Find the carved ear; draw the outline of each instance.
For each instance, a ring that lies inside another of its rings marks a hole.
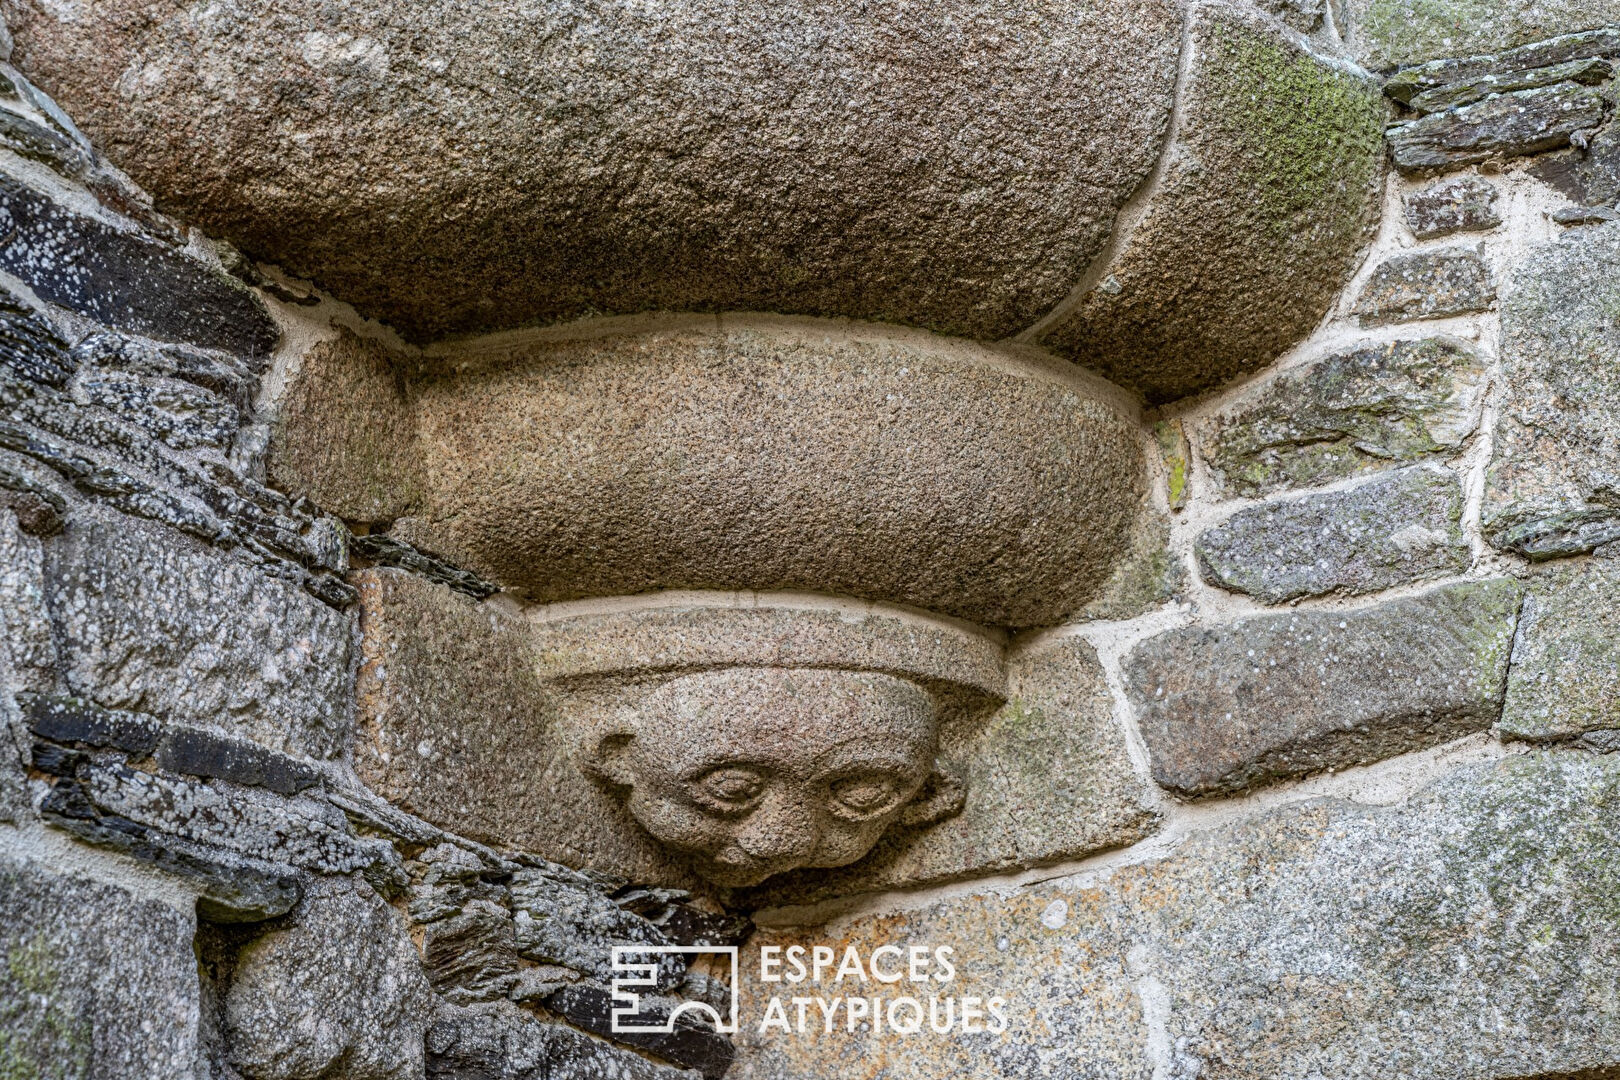
[[[912,800],[902,811],[899,820],[906,825],[927,825],[954,816],[962,811],[965,801],[965,783],[955,772],[943,770],[937,763],[935,770],[924,783]]]
[[[630,769],[627,752],[634,736],[626,732],[617,732],[603,737],[596,742],[584,764],[585,771],[591,776],[615,787],[626,788],[633,786],[633,775]]]

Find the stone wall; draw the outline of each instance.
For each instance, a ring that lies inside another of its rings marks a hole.
[[[291,0],[246,9],[7,1],[0,103],[0,1076],[305,1080],[741,1077],[1598,1080],[1620,1074],[1620,494],[1620,120],[1614,120],[1620,13],[1602,3],[1324,2],[860,6],[684,3],[661,17],[621,4],[342,10]],[[796,989],[762,979],[762,949],[953,949],[951,1033],[895,1024],[893,983],[825,973]],[[666,950],[647,975],[638,1033],[614,1021],[615,948]],[[793,992],[822,996],[804,1029],[764,1021]],[[737,994],[737,1032],[700,1021]]]

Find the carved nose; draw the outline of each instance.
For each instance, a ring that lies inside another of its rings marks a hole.
[[[784,868],[800,865],[813,854],[819,844],[819,832],[813,814],[803,800],[793,795],[785,795],[769,800],[752,814],[734,839],[737,846],[752,858]]]

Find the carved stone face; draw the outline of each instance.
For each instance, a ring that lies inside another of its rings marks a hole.
[[[894,821],[922,822],[942,816],[960,807],[959,786],[935,773],[937,718],[933,699],[917,685],[889,675],[853,671],[759,668],[733,668],[678,677],[638,699],[634,717],[596,743],[592,771],[621,790],[632,815],[656,840],[688,857],[703,876],[725,886],[747,886],[793,868],[842,866],[862,857]]]

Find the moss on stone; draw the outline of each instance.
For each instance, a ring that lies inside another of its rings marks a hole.
[[[1384,107],[1375,87],[1362,78],[1238,23],[1217,23],[1208,41],[1207,99],[1212,135],[1240,148],[1238,183],[1248,185],[1254,196],[1249,209],[1272,238],[1282,243],[1295,236],[1301,217],[1308,217],[1315,237],[1341,239],[1361,232],[1367,209],[1356,199],[1344,199],[1344,192],[1370,190],[1380,168]]]
[[[93,1030],[89,1019],[75,1011],[63,991],[62,980],[54,961],[49,941],[41,932],[29,940],[12,944],[6,951],[4,965],[0,972],[0,1080],[68,1080],[88,1076],[93,1056]]]

